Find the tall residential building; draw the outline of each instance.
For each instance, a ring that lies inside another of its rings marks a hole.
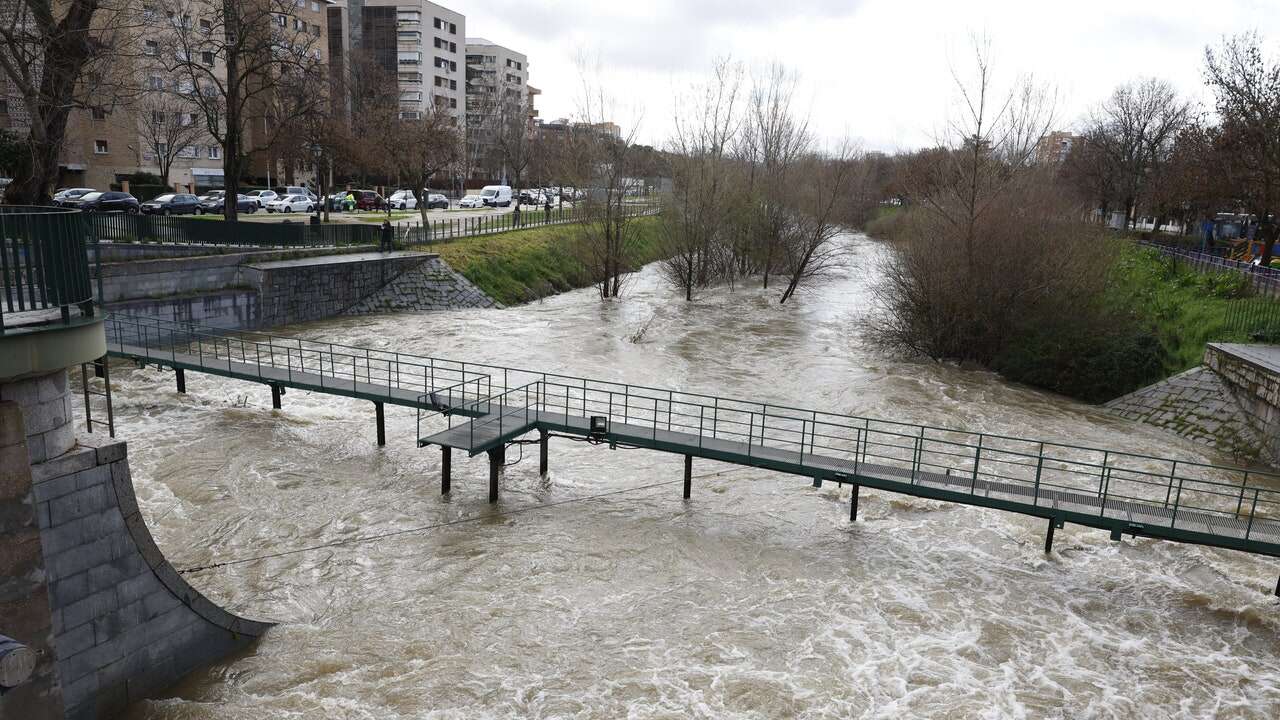
[[[1081,140],[1080,136],[1066,131],[1058,131],[1049,133],[1042,138],[1037,145],[1035,153],[1035,161],[1040,164],[1060,164],[1066,160],[1074,146]]]
[[[163,0],[141,0],[139,20],[150,27],[138,37],[135,51],[116,60],[116,68],[133,75],[141,92],[127,102],[71,111],[61,155],[58,186],[93,187],[104,190],[127,181],[130,176],[140,172],[161,174],[160,154],[170,154],[164,137],[184,137],[170,168],[169,183],[174,188],[196,191],[224,187],[222,147],[202,129],[206,121],[190,98],[196,90],[188,77],[167,72],[164,68],[170,64],[164,54],[175,51],[174,32],[201,33],[215,32],[213,14],[202,1],[177,4]],[[309,55],[321,64],[326,62],[327,9],[336,0],[294,0],[286,5],[278,2],[263,15],[287,37],[314,39]],[[273,182],[279,177],[288,153],[280,151],[252,152],[249,172],[262,176],[270,169]],[[263,109],[254,106],[246,123],[246,146],[264,145],[271,129],[264,126]],[[192,58],[222,80],[225,76],[225,60],[214,46],[192,51]],[[174,130],[175,123],[192,128],[186,132]],[[12,126],[23,131],[25,117]]]
[[[527,132],[533,98],[538,92],[528,90],[529,64],[526,55],[479,37],[466,39],[467,146],[472,179],[481,179],[510,181],[508,170],[498,149],[497,139],[500,133]]]
[[[345,67],[352,62],[352,54],[363,53],[384,70],[398,78],[401,118],[412,119],[420,117],[433,106],[462,124],[466,106],[464,61],[465,47],[465,18],[462,14],[426,0],[347,0],[331,12],[329,44],[331,56],[336,50],[344,53],[337,65]]]

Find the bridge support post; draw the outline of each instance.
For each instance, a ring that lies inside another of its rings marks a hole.
[[[851,506],[850,513],[850,522],[856,521],[857,517],[860,494],[860,485],[855,483],[856,484],[852,484]]]
[[[1054,518],[1049,518],[1044,550],[1046,554],[1050,553],[1053,541],[1056,522]]]
[[[282,406],[281,401],[281,389],[279,385],[275,385],[271,385],[272,399],[272,403],[273,409],[281,409]]]
[[[374,401],[375,409],[377,442],[378,446],[386,446],[385,436],[384,411],[384,403],[380,401]]]
[[[496,503],[499,496],[499,476],[501,469],[505,462],[505,444],[491,449],[488,452],[490,464],[489,503]]]
[[[693,455],[684,455],[683,499],[689,499],[691,496],[691,484],[693,459]]]
[[[1280,579],[1278,579],[1277,582],[1276,588],[1274,593],[1276,597],[1280,597]]]
[[[442,457],[441,488],[441,494],[449,494],[451,487],[451,447],[441,447]]]
[[[182,394],[186,394],[185,371],[181,368],[177,368],[175,371],[177,393]]]
[[[547,430],[539,430],[539,472],[540,476],[545,477],[548,473],[548,462],[549,436]]]

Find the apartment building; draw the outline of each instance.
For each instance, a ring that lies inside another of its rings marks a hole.
[[[1073,148],[1083,138],[1070,132],[1064,131],[1057,131],[1046,134],[1038,143],[1035,152],[1035,161],[1040,164],[1059,164],[1065,161]]]
[[[108,188],[126,181],[135,173],[161,174],[160,155],[170,154],[162,141],[165,134],[185,138],[169,170],[169,186],[195,192],[224,186],[221,145],[201,129],[206,120],[191,103],[182,101],[196,90],[189,81],[165,71],[161,53],[173,53],[173,44],[165,39],[174,26],[193,32],[216,32],[211,20],[201,16],[202,3],[166,4],[159,0],[142,0],[142,20],[156,28],[140,36],[137,56],[118,60],[130,66],[124,71],[134,73],[142,94],[127,103],[84,110],[73,110],[67,122],[67,136],[61,152],[59,186]],[[328,9],[334,0],[292,0],[290,4],[276,1],[259,17],[289,31],[294,38],[320,38],[310,48],[311,57],[321,64],[328,60],[324,38],[328,29]],[[277,149],[252,152],[249,172],[258,177],[282,177],[291,173],[289,152]],[[247,147],[267,146],[273,134],[265,109],[253,107],[246,129]],[[225,78],[225,60],[212,45],[195,58],[221,78]],[[193,128],[189,132],[176,132],[170,127],[174,122]],[[190,11],[175,18],[179,8]]]
[[[465,18],[462,14],[426,0],[343,0],[331,12],[329,43],[331,56],[340,57],[338,67],[347,68],[354,54],[363,53],[383,69],[397,78],[400,94],[400,110],[402,119],[418,119],[432,109],[448,114],[461,124],[465,116],[466,100],[464,60],[465,48]]]
[[[497,133],[515,131],[514,121],[519,120],[521,128],[527,131],[531,102],[539,91],[528,89],[529,63],[525,55],[480,37],[466,39],[467,149],[472,180],[509,181],[507,169],[496,151]]]

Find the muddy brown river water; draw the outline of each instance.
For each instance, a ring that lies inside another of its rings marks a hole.
[[[253,650],[190,677],[168,697],[135,706],[129,717],[170,719],[349,718],[392,720],[427,718],[1275,718],[1280,712],[1280,606],[1272,595],[1280,562],[1238,553],[1141,539],[1110,542],[1106,533],[1067,525],[1046,557],[1039,519],[864,490],[857,524],[847,522],[848,491],[768,472],[697,461],[692,500],[680,499],[681,457],[552,440],[549,479],[539,478],[535,447],[505,473],[500,503],[487,504],[487,459],[454,457],[452,494],[439,494],[439,451],[415,448],[415,415],[388,406],[386,448],[375,446],[372,404],[294,391],[274,413],[266,387],[189,373],[187,396],[175,395],[172,373],[121,368],[113,372],[117,424],[128,445],[138,497],[158,543],[179,568],[467,518],[472,522],[189,575],[195,587],[244,616],[280,622]],[[589,288],[518,308],[339,319],[281,329],[284,334],[881,417],[1217,461],[1200,447],[1053,395],[1014,385],[990,373],[891,357],[865,343],[857,322],[869,311],[878,246],[855,236],[850,267],[779,308],[776,293],[753,286],[710,291],[690,305],[664,286],[652,266],[634,276],[625,300],[601,303]],[[641,342],[629,339],[652,318]]]

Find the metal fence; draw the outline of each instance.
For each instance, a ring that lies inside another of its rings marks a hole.
[[[68,325],[95,316],[95,307],[93,286],[91,279],[89,246],[93,241],[82,213],[78,210],[43,207],[0,206],[0,276],[3,282],[3,295],[0,299],[0,333],[39,329],[53,324]]]
[[[1229,303],[1226,316],[1227,329],[1241,333],[1256,341],[1273,342],[1280,342],[1280,301],[1268,297],[1234,300]]]
[[[1240,274],[1248,279],[1255,293],[1280,299],[1280,270],[1240,262],[1216,255],[1171,245],[1140,240],[1139,245],[1150,248],[1189,266],[1199,272],[1228,272]]]
[[[379,227],[371,224],[331,223],[327,224],[235,222],[152,215],[116,213],[93,213],[87,215],[89,223],[97,238],[102,241],[176,244],[180,245],[241,246],[260,248],[340,247],[379,244]]]
[[[498,215],[447,218],[431,222],[425,225],[420,222],[397,228],[397,239],[404,245],[429,245],[465,238],[546,226],[585,222],[600,217],[599,211],[589,206],[563,207],[547,209],[531,205],[532,209]],[[624,207],[624,217],[636,217],[658,214],[658,205],[637,203]]]

